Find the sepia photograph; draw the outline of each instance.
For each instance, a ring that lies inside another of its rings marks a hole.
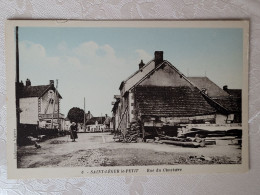
[[[158,172],[170,173],[177,172],[193,173],[192,166],[196,165],[201,170],[212,172],[226,172],[232,165],[234,172],[246,171],[248,167],[248,129],[247,125],[248,109],[248,58],[248,21],[173,21],[76,22],[61,23],[42,21],[27,22],[9,21],[10,43],[7,72],[8,76],[8,121],[11,167],[19,171],[49,170],[57,170],[54,168],[62,168],[73,171],[73,168],[77,168],[78,175],[85,176],[102,173],[109,171],[114,174],[146,174]],[[219,166],[225,167],[218,171]]]

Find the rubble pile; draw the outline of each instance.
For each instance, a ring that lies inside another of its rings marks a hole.
[[[177,159],[174,162],[178,164],[234,164],[241,163],[241,158],[233,159],[230,158],[225,156],[213,156],[209,157],[202,155],[196,156],[190,155],[192,156],[185,157],[181,156]]]
[[[140,138],[140,134],[141,126],[139,122],[132,122],[130,125],[130,127],[126,132],[124,135],[122,132],[118,133],[115,134],[113,138],[114,140],[115,141],[131,143],[132,142],[136,142],[143,141],[138,138]]]

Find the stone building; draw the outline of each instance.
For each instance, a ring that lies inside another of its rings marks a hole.
[[[187,77],[169,62],[163,59],[163,51],[155,51],[154,59],[145,64],[141,61],[139,65],[139,69],[125,80],[121,82],[119,89],[120,95],[115,96],[112,110],[115,130],[125,131],[130,128],[131,124],[137,122],[141,122],[142,134],[143,138],[147,132],[161,130],[168,131],[177,132],[177,128],[184,124],[223,124],[228,123],[241,122],[241,97],[240,102],[238,97],[236,102],[233,97],[226,91],[217,86],[216,84],[206,77]]]

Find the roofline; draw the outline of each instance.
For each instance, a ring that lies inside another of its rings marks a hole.
[[[229,89],[229,88],[226,90],[238,90],[242,91],[242,89]]]
[[[160,68],[158,67],[162,67],[160,66],[166,62],[164,60],[163,62],[153,69],[148,73],[134,85],[127,91],[130,91],[131,90],[138,85],[143,81],[150,75],[158,69]],[[126,91],[125,92],[126,94]]]
[[[224,88],[222,88],[210,79],[209,77],[205,76],[201,77],[197,76],[193,77],[189,77],[192,78],[207,78],[210,82],[221,90],[224,91],[228,96],[229,94],[224,90],[222,89]]]
[[[212,101],[220,107],[227,112],[228,112],[228,109],[227,109],[223,106],[219,104],[219,103],[212,99],[207,95],[204,93],[192,82],[182,73],[174,66],[169,62],[169,61],[165,60],[164,61],[152,70],[140,80],[127,91],[131,90],[142,82],[150,75],[160,68],[164,63],[166,63],[173,69],[189,83],[194,87],[199,90],[199,91],[203,96],[204,98],[204,96]],[[215,106],[214,108],[216,109]]]
[[[121,82],[119,89],[121,90],[123,86],[123,84],[135,75],[140,71],[142,70],[147,66],[153,61],[155,60],[153,59],[151,60],[145,64],[142,68],[139,69],[127,78]]]
[[[196,88],[198,89],[201,94],[212,101],[223,109],[228,112],[228,108],[227,110],[224,106],[221,105],[206,94],[204,93],[192,82],[182,73],[175,67],[170,63],[171,62],[165,61],[174,69],[182,76],[183,76],[183,78]],[[208,79],[218,87],[221,89],[221,88],[212,81],[207,77],[204,77]]]
[[[58,95],[62,100],[62,97],[59,93],[57,89],[56,90],[55,86],[51,85],[48,85],[48,87],[38,98],[42,97],[52,86],[58,93]]]
[[[46,86],[47,88],[42,92],[44,93],[40,93],[42,94],[38,96],[34,96],[22,97],[19,98],[30,98],[34,97],[37,98],[41,98],[52,86],[54,89],[55,90],[58,92],[59,99],[60,97],[62,100],[62,97],[58,91],[54,86],[50,85],[36,85],[34,86],[23,86],[26,87],[41,87]]]
[[[201,91],[199,92],[203,95],[202,96],[208,99],[219,106],[220,107],[227,112],[229,112],[229,109],[226,108],[217,102],[209,96]],[[215,109],[216,109],[216,108],[215,107]]]
[[[155,60],[153,59],[151,60],[145,64],[142,68],[138,69],[136,72],[131,75],[125,80],[123,81],[126,81],[130,79],[131,78],[140,71],[142,70],[147,66],[153,61]]]
[[[122,81],[119,87],[119,91],[120,90],[122,89],[125,82],[126,81]]]
[[[193,86],[197,88],[198,90],[199,88],[194,85],[188,78],[187,80],[187,77],[182,73],[174,66],[169,62],[170,61],[165,60],[164,61],[148,73],[140,80],[133,86],[127,91],[134,89],[133,88],[137,85],[138,85],[150,75],[160,68],[164,63],[166,63],[173,69],[188,82]]]
[[[169,61],[165,60],[167,62],[165,63],[169,63],[167,64],[171,66],[169,67],[171,67],[180,75],[188,82],[195,87],[198,88],[198,87],[194,85],[194,83],[189,80],[184,74],[179,71],[176,67],[172,65]]]
[[[147,114],[141,114],[141,117],[149,116],[158,117],[188,117],[201,116],[208,115],[212,115],[217,113],[217,111],[215,112],[210,112],[206,114],[193,115],[183,116],[179,116],[165,115],[161,115]]]

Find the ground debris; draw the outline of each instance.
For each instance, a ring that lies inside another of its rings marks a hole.
[[[17,167],[22,168],[49,167],[91,167],[114,166],[134,166],[157,165],[196,164],[241,164],[241,150],[238,146],[230,145],[211,145],[206,148],[185,148],[163,144],[159,144],[152,143],[144,143],[144,142],[132,144],[119,143],[113,141],[113,135],[109,135],[105,133],[101,134],[82,134],[77,142],[72,143],[67,141],[66,137],[55,138],[41,142],[41,149],[36,150],[34,145],[26,146],[21,146],[17,148]],[[102,136],[106,136],[107,143],[103,143]],[[158,138],[154,140],[158,142]]]
[[[66,142],[67,141],[61,140],[54,140],[49,143],[51,144],[62,144]]]
[[[237,160],[230,159],[229,157],[223,156],[207,157],[203,155],[197,156],[196,156],[191,155],[187,157],[187,158],[183,156],[179,156],[179,158],[175,160],[175,163],[182,164],[236,164],[241,163],[241,159],[238,158]]]
[[[201,147],[205,147],[205,139],[197,137],[193,138],[188,137],[186,138],[173,137],[169,136],[165,135],[167,136],[161,136],[160,142],[164,143],[169,144],[180,146],[187,147],[195,147],[193,148]]]

